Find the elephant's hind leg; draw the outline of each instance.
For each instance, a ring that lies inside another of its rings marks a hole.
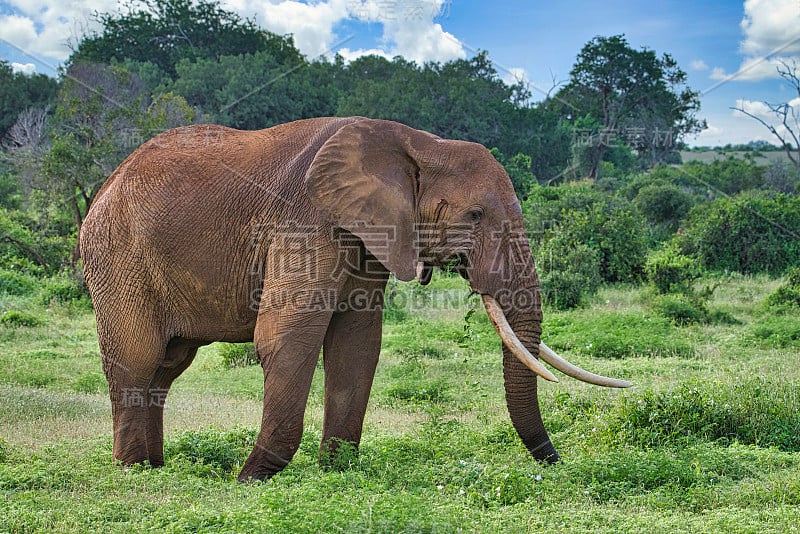
[[[156,339],[129,339],[119,340],[114,336],[100,334],[100,342],[104,371],[108,380],[113,420],[113,457],[125,465],[140,463],[150,460],[148,445],[149,408],[150,400],[149,390],[151,382],[164,356],[166,343]]]
[[[174,337],[167,345],[165,357],[150,383],[147,396],[148,404],[147,439],[148,460],[152,466],[160,466],[164,465],[163,442],[163,415],[167,394],[174,380],[188,368],[196,355],[198,346]]]

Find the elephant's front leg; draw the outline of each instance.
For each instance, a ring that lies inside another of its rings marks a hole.
[[[359,446],[364,418],[381,346],[382,314],[380,305],[386,280],[359,288],[363,293],[364,299],[357,299],[351,303],[351,308],[334,314],[324,341],[323,354],[324,358],[325,388],[323,435],[320,450],[320,463],[324,465],[330,463],[339,445],[344,442]]]
[[[261,429],[254,448],[244,465],[239,477],[240,481],[266,479],[283,469],[289,462],[299,447],[303,429],[303,418],[315,367],[332,311],[317,308],[300,303],[262,311],[259,315],[256,326],[254,341],[264,372],[264,397]]]

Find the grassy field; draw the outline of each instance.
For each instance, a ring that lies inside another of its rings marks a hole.
[[[559,384],[541,383],[540,400],[546,423],[564,462],[547,468],[531,460],[511,427],[504,403],[499,342],[483,312],[466,313],[477,301],[460,281],[438,277],[430,288],[398,283],[393,307],[387,314],[383,348],[359,454],[343,454],[334,468],[320,469],[315,456],[321,434],[322,368],[318,368],[309,402],[302,447],[287,469],[267,482],[243,485],[234,480],[252,445],[260,418],[261,370],[256,366],[230,368],[223,364],[221,344],[203,348],[193,366],[174,384],[166,412],[166,467],[122,469],[111,461],[111,420],[91,309],[86,302],[50,303],[35,295],[0,297],[0,532],[60,531],[117,532],[160,531],[331,532],[797,532],[800,524],[800,321],[796,313],[767,311],[763,301],[781,281],[731,276],[722,280],[709,307],[725,320],[678,327],[650,310],[648,289],[619,287],[602,290],[589,309],[546,313],[544,340],[582,367],[633,381],[636,387],[626,391],[607,390],[563,378]],[[453,305],[452,294],[461,295],[462,305]]]

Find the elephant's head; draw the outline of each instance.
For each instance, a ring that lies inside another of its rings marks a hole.
[[[361,238],[369,251],[402,281],[416,278],[427,284],[433,266],[453,266],[467,279],[473,290],[481,295],[492,322],[503,340],[506,397],[511,419],[524,444],[535,458],[553,463],[559,458],[543,425],[537,401],[536,375],[557,381],[536,357],[581,380],[612,387],[628,387],[628,382],[598,376],[573,366],[540,343],[542,312],[537,276],[523,225],[521,209],[508,175],[486,148],[476,143],[447,140],[394,122],[363,119],[342,128],[321,147],[307,174],[306,185],[310,198],[334,223]]]

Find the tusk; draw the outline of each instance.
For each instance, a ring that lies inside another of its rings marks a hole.
[[[631,387],[633,383],[623,380],[611,378],[595,374],[585,370],[572,364],[557,354],[543,343],[539,344],[539,355],[540,359],[567,375],[584,382],[606,387],[623,388]]]
[[[527,367],[536,374],[547,380],[558,383],[558,379],[533,356],[524,346],[513,331],[498,303],[491,297],[484,294],[482,298],[489,317],[498,334],[508,349]]]

